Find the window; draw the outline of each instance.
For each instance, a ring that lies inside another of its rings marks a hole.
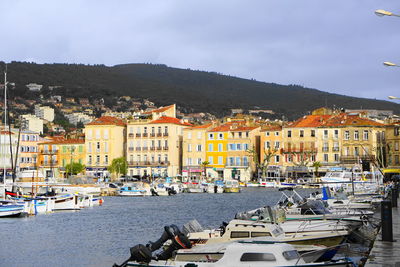
[[[192,133],[190,132],[188,132],[188,134],[187,138],[190,139],[192,138]]]
[[[311,135],[310,133],[311,137],[315,137],[315,130],[311,130]]]
[[[400,134],[400,127],[394,127],[394,136],[399,136]]]
[[[106,138],[106,141],[109,137],[109,133],[108,129],[104,129],[103,135],[105,140]]]
[[[213,163],[213,157],[211,156],[209,156],[208,161],[210,164],[211,166]]]
[[[105,142],[104,145],[104,152],[107,153],[108,153],[108,142]]]
[[[202,145],[197,145],[196,147],[196,151],[201,152],[202,150]]]
[[[279,131],[275,132],[275,136],[279,136],[279,132],[277,132]]]
[[[243,157],[243,164],[244,166],[248,166],[248,158],[247,157]]]
[[[230,157],[228,158],[229,162],[229,166],[234,166],[234,157]]]
[[[324,130],[323,133],[323,139],[328,139],[328,130]]]
[[[240,157],[236,157],[236,164],[237,166],[241,166],[241,158]]]
[[[214,138],[214,134],[213,133],[209,133],[208,135],[208,139],[211,140],[215,139]]]
[[[246,151],[248,150],[249,144],[245,143],[244,145],[243,143],[243,150]]]
[[[164,129],[164,134],[166,134],[167,136],[168,132],[168,126],[165,126]]]
[[[270,148],[270,142],[268,141],[266,141],[264,146],[266,147],[264,148]]]
[[[358,147],[354,147],[354,154],[355,156],[359,156],[359,148]]]
[[[334,138],[337,139],[338,139],[339,132],[336,128],[336,130],[334,130]]]
[[[364,130],[363,133],[363,140],[368,140],[369,138],[369,134],[368,130]]]
[[[100,162],[100,157],[98,154],[96,157],[96,164],[99,164]]]
[[[279,163],[280,161],[280,156],[279,155],[275,155],[275,163]]]
[[[96,139],[100,139],[100,131],[98,128],[96,131]]]
[[[266,133],[265,131],[265,136],[269,136],[270,134],[270,132],[268,130]]]
[[[221,152],[223,151],[223,144],[219,143],[218,146],[218,151]]]
[[[88,144],[88,148],[87,146],[88,150],[88,152],[91,153],[92,151],[92,146],[90,141]]]
[[[242,148],[241,144],[236,144],[236,150],[240,150],[238,151],[242,150]]]
[[[299,136],[302,137],[304,137],[304,130],[300,130]]]
[[[395,151],[399,151],[399,142],[397,141],[395,141],[394,145],[394,149]]]
[[[197,133],[197,138],[200,139],[202,138],[202,133],[200,132]]]
[[[107,164],[108,164],[108,155],[105,155],[104,163]]]
[[[188,144],[188,152],[191,152],[192,150],[192,148],[191,144]]]
[[[270,253],[243,253],[240,259],[241,262],[251,262],[268,261],[276,261],[274,254]]]
[[[223,165],[223,158],[224,157],[220,156],[218,158],[218,165]]]
[[[288,130],[287,134],[287,138],[288,136],[290,138],[292,134],[292,131],[290,130]]]
[[[92,157],[90,154],[88,157],[88,164],[91,165],[92,163]]]
[[[218,135],[218,139],[221,140],[223,139],[223,133],[219,133]]]
[[[334,160],[335,162],[339,162],[339,154],[334,154]]]
[[[270,236],[272,235],[268,232],[251,232],[251,237],[259,237],[266,236]]]
[[[100,152],[100,142],[97,142],[96,145],[96,152]]]
[[[212,152],[213,150],[213,144],[209,144],[208,151]]]
[[[92,140],[92,130],[87,130],[86,133],[86,138],[90,140],[91,138]]]
[[[274,147],[275,149],[279,149],[280,147],[280,142],[279,141],[275,141]]]
[[[282,254],[286,260],[291,260],[298,259],[300,256],[298,252],[299,251],[293,250],[289,250],[291,251],[284,251]]]
[[[293,155],[289,154],[291,155],[288,155],[287,160],[287,162],[292,162],[293,160]]]
[[[329,160],[328,155],[328,154],[324,154],[324,162],[328,162],[328,158]]]
[[[192,158],[188,158],[187,161],[187,165],[190,166],[192,165]]]
[[[234,238],[246,238],[250,237],[249,232],[247,231],[232,231],[231,234],[231,236],[229,237]]]
[[[359,140],[359,131],[354,131],[354,140]]]
[[[344,140],[349,140],[350,136],[350,132],[349,131],[345,131],[344,134]]]

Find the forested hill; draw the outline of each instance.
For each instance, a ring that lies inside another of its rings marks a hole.
[[[323,106],[360,109],[360,108],[392,110],[396,113],[400,114],[400,105],[391,102],[360,98],[328,93],[295,85],[283,85],[262,82],[223,75],[217,73],[174,68],[163,65],[143,64],[127,64],[110,67],[101,65],[59,64],[39,64],[20,62],[13,62],[8,65],[8,80],[16,84],[15,92],[10,93],[28,97],[32,95],[24,85],[31,83],[36,83],[44,85],[44,91],[49,94],[78,97],[100,97],[109,98],[126,95],[138,98],[146,98],[160,105],[175,103],[187,112],[208,112],[218,115],[227,114],[231,108],[253,109],[257,107],[261,109],[270,109],[289,118],[296,118],[313,109]],[[46,91],[48,86],[62,86],[50,92]],[[0,67],[4,68],[3,62]]]

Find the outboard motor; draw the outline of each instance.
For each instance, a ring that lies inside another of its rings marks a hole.
[[[171,195],[175,195],[177,192],[172,188],[168,188],[168,195],[170,196]]]
[[[171,243],[168,248],[155,256],[154,255],[154,259],[159,260],[166,260],[170,258],[175,250],[185,248],[191,248],[192,246],[190,240],[186,236],[186,235],[182,233],[176,225],[164,226],[164,231],[162,235],[158,240],[154,242],[150,242],[146,245],[148,249],[152,252],[156,251],[162,247],[166,241],[171,240]]]
[[[150,249],[146,246],[141,244],[138,244],[130,249],[130,251],[131,255],[129,260],[135,261],[138,262],[142,262],[149,263],[152,259],[152,253]]]

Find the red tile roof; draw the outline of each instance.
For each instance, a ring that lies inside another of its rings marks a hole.
[[[330,127],[351,126],[384,126],[384,124],[375,121],[367,118],[361,117],[357,115],[350,115],[346,113],[342,113],[340,114],[334,115],[323,123],[322,126],[326,127]]]
[[[233,131],[251,131],[260,127],[256,126],[252,126],[254,127],[246,126],[240,126],[240,127],[230,130]]]
[[[164,107],[160,107],[160,108],[145,112],[143,114],[159,113],[163,112],[173,107],[175,105],[171,105]]]
[[[278,125],[267,125],[263,127],[261,131],[263,132],[268,131],[280,131],[282,130],[282,126]]]
[[[103,116],[85,125],[111,125],[124,126],[126,125],[124,121],[115,117],[109,116]]]
[[[187,129],[191,130],[189,129],[205,129],[212,126],[212,123],[207,124],[194,126],[187,128]]]
[[[180,125],[187,126],[192,126],[192,124],[184,122],[180,122],[182,121],[176,118],[165,116],[163,116],[158,119],[150,122],[152,124],[168,123]]]
[[[331,115],[307,115],[288,125],[287,127],[289,128],[293,128],[295,127],[300,128],[313,127],[317,127],[321,126],[324,122],[325,121],[331,117]]]

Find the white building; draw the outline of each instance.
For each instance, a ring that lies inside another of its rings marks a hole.
[[[35,116],[30,114],[25,114],[27,115],[21,115],[21,126],[23,130],[27,130],[35,132],[40,134],[43,133],[43,120]]]
[[[71,113],[73,114],[68,114],[64,116],[69,120],[69,121],[71,124],[76,125],[80,122],[81,122],[84,124],[86,124],[93,121],[94,119],[94,117],[83,113]]]
[[[38,84],[34,83],[30,83],[25,86],[28,87],[30,91],[40,91],[43,86],[43,85]]]
[[[53,122],[54,118],[54,109],[50,107],[46,106],[35,105],[35,116],[42,119],[46,120],[50,122]]]

